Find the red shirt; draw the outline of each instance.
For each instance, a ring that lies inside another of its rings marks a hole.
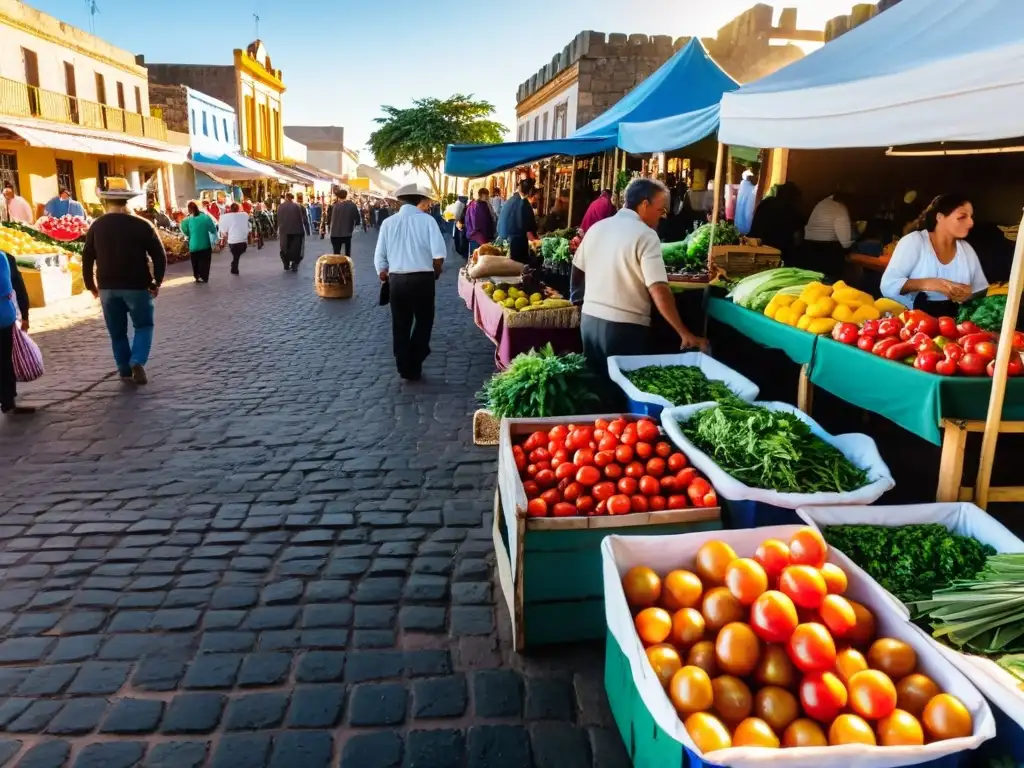
[[[587,210],[580,226],[581,233],[585,234],[587,230],[600,221],[615,215],[617,211],[609,195],[602,194],[590,204]]]

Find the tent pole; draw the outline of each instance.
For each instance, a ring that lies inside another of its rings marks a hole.
[[[617,177],[619,165],[619,157],[620,151],[617,146],[614,151],[612,167],[609,176],[609,182],[608,186],[612,189],[613,195],[613,199],[617,198],[618,194],[617,185]]]
[[[575,193],[576,167],[576,156],[572,156],[572,169],[570,178],[569,199],[569,209],[567,219],[567,227],[571,228],[573,220]]]
[[[1016,353],[1011,346],[1020,308],[1022,291],[1024,287],[1024,238],[1018,235],[1009,283],[1009,291],[997,353],[990,400],[981,449],[978,475],[975,490],[975,504],[985,510],[988,505],[992,471],[1000,428],[1008,373],[1008,365],[1011,355]]]
[[[554,174],[554,158],[548,158],[545,186],[544,204],[546,212],[552,210],[553,205],[552,196],[552,178]]]
[[[723,171],[725,158],[726,146],[719,141],[717,153],[715,174],[713,178],[714,186],[714,196],[712,214],[712,239],[714,234],[713,229],[717,223],[720,212],[720,203],[722,199],[723,179]]]

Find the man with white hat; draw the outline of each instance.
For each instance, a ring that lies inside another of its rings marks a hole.
[[[428,212],[434,199],[433,193],[415,183],[398,187],[393,196],[403,204],[398,212],[381,222],[374,260],[381,281],[389,284],[393,332],[393,351],[400,376],[408,381],[421,378],[423,362],[430,353],[429,345],[435,310],[435,281],[439,278],[447,252],[446,244],[434,219]]]
[[[735,226],[741,235],[748,235],[751,230],[755,209],[757,187],[754,183],[754,172],[748,169],[743,172],[737,195],[734,219]]]

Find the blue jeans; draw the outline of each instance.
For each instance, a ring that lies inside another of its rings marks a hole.
[[[154,302],[149,290],[100,289],[100,300],[115,360],[120,374],[130,375],[132,365],[145,365],[148,361],[153,339],[154,327]],[[128,319],[130,315],[134,330],[134,337],[130,343],[128,335]]]

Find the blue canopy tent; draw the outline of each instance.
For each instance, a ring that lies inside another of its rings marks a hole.
[[[281,174],[265,165],[231,152],[218,155],[204,153],[199,151],[193,150],[188,162],[197,170],[217,180],[231,181],[270,178],[279,178]]]
[[[445,172],[453,176],[476,178],[556,155],[579,156],[590,155],[612,149],[619,145],[619,126],[623,123],[645,123],[718,106],[724,92],[737,89],[738,84],[713,61],[699,40],[695,38],[659,69],[607,111],[565,139],[485,145],[449,145],[447,152]]]
[[[619,125],[618,146],[625,151],[634,154],[639,154],[668,151],[693,145],[718,131],[720,111],[720,105],[716,104],[695,111],[643,123],[623,123]]]

